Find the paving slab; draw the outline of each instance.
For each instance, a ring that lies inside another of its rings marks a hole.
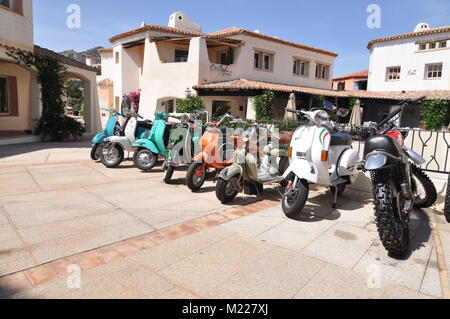
[[[29,172],[33,175],[34,179],[39,185],[41,189],[45,191],[75,188],[91,185],[106,183],[111,181],[86,165],[78,164],[80,165],[62,165],[39,167],[33,167],[29,168]]]
[[[319,237],[335,224],[335,221],[325,220],[323,219],[310,222],[300,221],[296,221],[287,219],[287,220],[257,237],[259,239],[265,242],[298,251],[300,251],[306,247],[312,242]],[[273,209],[279,209],[278,207]]]
[[[340,223],[337,223],[301,251],[308,256],[313,256],[334,264],[350,268],[353,268],[366,253],[373,243],[377,236],[377,234],[361,228]]]
[[[381,242],[377,240],[367,253],[358,263],[354,269],[360,272],[364,272],[370,267],[378,267],[382,280],[392,282],[416,291],[420,290],[422,285],[431,254],[432,249],[434,249],[433,244],[428,244],[422,245],[422,247],[412,252],[410,256],[404,260],[399,260],[389,257]],[[418,243],[412,243],[413,245]]]
[[[36,184],[32,177],[28,172],[24,171],[19,172],[5,173],[0,174],[0,196],[4,196],[20,194],[36,192],[40,190],[39,186]]]
[[[268,217],[262,216],[255,214],[238,219],[227,223],[221,226],[222,227],[236,232],[241,234],[246,235],[253,237],[257,237],[262,234],[282,223],[285,222],[286,218],[280,217]]]
[[[155,270],[159,271],[198,253],[203,250],[219,242],[229,238],[236,234],[233,232],[216,226],[215,228],[181,238],[164,244],[157,247],[134,255],[130,257],[131,260]]]
[[[206,294],[217,286],[228,280],[242,269],[248,267],[260,257],[275,247],[271,245],[263,243],[257,240],[240,235],[235,235],[216,244],[162,270],[161,273],[179,283],[183,286],[193,290],[202,295]]]
[[[279,249],[273,250],[262,256],[249,267],[244,269],[227,281],[208,293],[208,297],[215,298],[222,298],[241,299],[282,298],[289,299],[295,296],[310,280],[316,276],[325,265],[325,263],[316,259],[285,249]]]

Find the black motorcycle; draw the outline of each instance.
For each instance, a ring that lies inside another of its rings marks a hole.
[[[384,120],[371,130],[370,137],[366,140],[364,154],[364,163],[363,170],[370,172],[372,181],[376,221],[381,240],[385,248],[392,257],[403,257],[408,253],[410,241],[409,227],[410,211],[414,208],[429,208],[437,201],[437,191],[432,181],[418,166],[426,164],[426,160],[403,144],[407,133],[399,131],[396,124],[396,119],[401,118],[401,113],[406,106],[419,103],[426,98],[423,97],[415,100],[406,100],[399,103],[399,107]]]

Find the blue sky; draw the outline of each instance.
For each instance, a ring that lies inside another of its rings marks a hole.
[[[259,0],[240,0],[214,1],[201,0],[187,1],[174,0],[168,1],[138,0],[119,1],[113,0],[34,0],[35,43],[56,51],[71,49],[82,50],[97,46],[109,46],[109,38],[117,34],[137,28],[141,23],[167,25],[169,15],[175,11],[182,10],[193,20],[202,26],[204,32],[211,32],[233,26],[239,26],[292,41],[333,51],[339,53],[334,76],[340,76],[368,68],[369,53],[366,47],[369,41],[376,38],[412,31],[418,22],[427,22],[433,27],[450,25],[450,0],[340,0],[279,0],[275,1]],[[65,24],[69,14],[65,11],[69,4],[78,4],[81,8],[81,29],[68,29]],[[381,9],[381,29],[369,29],[366,22],[369,15],[366,11],[369,4],[378,4]]]

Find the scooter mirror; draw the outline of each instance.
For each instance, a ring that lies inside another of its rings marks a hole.
[[[323,103],[324,108],[328,109],[330,111],[334,111],[335,109],[335,108],[334,104],[326,100]]]
[[[340,108],[337,113],[338,116],[342,118],[346,118],[349,114],[350,112],[349,110],[344,108]]]

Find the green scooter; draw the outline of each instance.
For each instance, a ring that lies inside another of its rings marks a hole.
[[[192,159],[200,150],[200,144],[199,142],[205,129],[201,121],[197,120],[206,115],[206,123],[209,118],[209,112],[202,110],[198,110],[192,115],[185,114],[180,116],[172,116],[175,118],[179,119],[180,123],[175,124],[172,129],[167,150],[167,155],[163,167],[162,167],[165,173],[164,177],[164,181],[167,185],[171,183],[173,174],[177,167],[182,164],[192,164]]]
[[[133,160],[136,167],[143,171],[149,171],[154,168],[160,155],[167,157],[166,147],[169,143],[169,139],[172,126],[167,123],[168,119],[172,115],[163,113],[157,111],[155,114],[155,119],[151,131],[147,132],[144,136],[133,144],[133,148],[135,149]]]

